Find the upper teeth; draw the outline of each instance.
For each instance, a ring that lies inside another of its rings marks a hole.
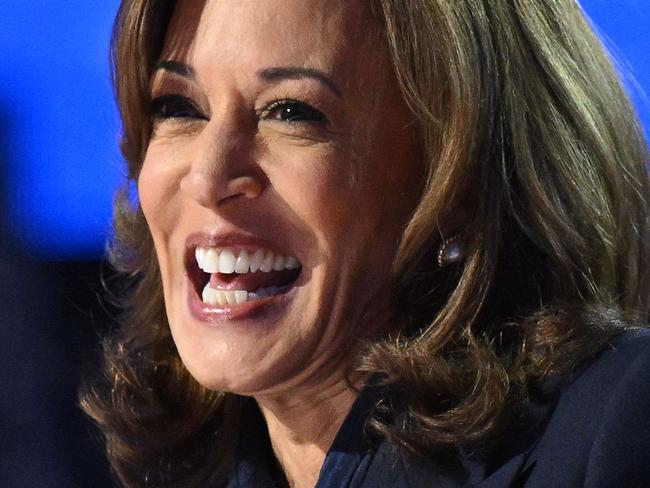
[[[285,256],[281,254],[276,254],[271,251],[263,249],[257,249],[255,252],[244,250],[237,252],[227,248],[220,249],[197,247],[195,251],[196,260],[200,269],[207,273],[220,273],[229,274],[236,273],[240,274],[261,271],[265,272],[295,269],[300,266],[297,259],[292,256]]]

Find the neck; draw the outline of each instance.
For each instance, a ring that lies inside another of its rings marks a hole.
[[[345,379],[341,379],[299,395],[294,395],[281,398],[256,398],[266,421],[273,450],[292,488],[314,488],[326,454],[358,394],[349,385]]]

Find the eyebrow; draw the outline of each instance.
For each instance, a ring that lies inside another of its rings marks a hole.
[[[343,98],[342,92],[330,77],[329,77],[322,71],[315,68],[309,68],[289,66],[285,67],[272,67],[261,70],[257,73],[258,77],[267,82],[279,81],[287,79],[296,79],[309,78],[314,79],[322,83],[326,86],[336,95],[340,98]],[[154,66],[154,72],[162,69],[190,79],[196,79],[196,72],[192,67],[182,62],[170,60],[161,60]]]
[[[172,72],[184,77],[192,79],[196,79],[196,74],[194,69],[190,66],[184,63],[176,61],[170,60],[162,60],[157,62],[154,68],[154,72],[162,69],[167,71]]]
[[[314,68],[290,67],[275,67],[267,68],[258,72],[258,76],[265,81],[277,81],[285,79],[294,79],[309,78],[317,80],[325,85],[335,94],[340,98],[343,98],[342,92],[334,82],[323,72]]]

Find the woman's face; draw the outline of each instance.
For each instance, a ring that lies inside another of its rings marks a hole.
[[[418,199],[420,168],[414,122],[401,97],[380,32],[361,0],[317,0],[195,1],[181,1],[172,18],[161,58],[152,80],[154,129],[139,179],[140,202],[152,234],[160,266],[167,314],[177,350],[190,373],[207,388],[258,396],[279,393],[338,377],[349,359],[342,354],[367,334],[389,325],[391,309],[390,271],[402,230]]]

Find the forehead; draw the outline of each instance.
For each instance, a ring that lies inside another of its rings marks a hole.
[[[258,69],[262,66],[280,66],[289,65],[317,68],[343,79],[356,77],[362,66],[371,66],[385,55],[381,48],[379,27],[370,10],[368,0],[183,0],[176,5],[167,33],[162,58],[183,61],[200,71],[219,70],[221,78],[230,67],[245,72]]]

